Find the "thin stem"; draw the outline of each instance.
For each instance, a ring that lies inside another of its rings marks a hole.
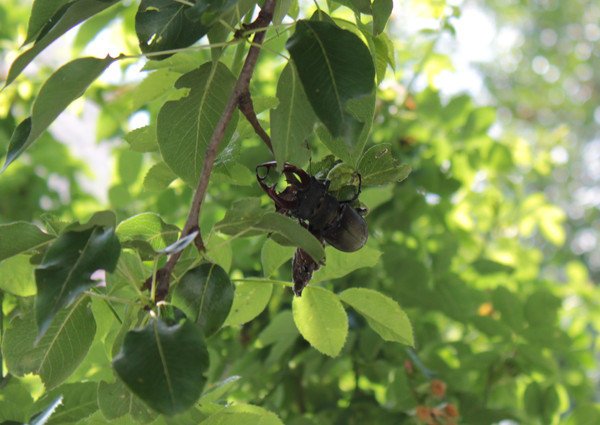
[[[187,6],[192,7],[194,6],[194,3],[189,2],[184,0],[172,0],[175,2],[180,3]]]
[[[256,133],[265,143],[273,155],[274,152],[270,137],[262,127],[257,117],[253,107],[253,103],[249,91],[248,91],[242,95],[239,100],[238,106],[240,110],[244,115],[254,129]]]
[[[232,282],[248,282],[267,283],[280,285],[282,286],[293,287],[294,284],[292,282],[262,278],[257,278],[249,277],[247,278],[231,279]]]
[[[85,294],[89,295],[92,297],[114,302],[136,306],[139,306],[139,303],[130,300],[112,296],[107,295],[92,291],[85,291]],[[109,307],[113,310],[115,309],[109,302]],[[122,324],[122,321],[117,314],[117,318]]]

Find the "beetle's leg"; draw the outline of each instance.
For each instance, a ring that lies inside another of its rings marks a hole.
[[[362,178],[360,173],[357,173],[359,181],[358,191],[357,192],[352,198],[348,200],[340,201],[340,203],[351,203],[357,200],[361,192],[362,182]]]

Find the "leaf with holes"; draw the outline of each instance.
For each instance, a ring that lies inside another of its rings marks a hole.
[[[362,184],[365,186],[375,186],[403,181],[411,173],[411,167],[407,164],[400,164],[392,155],[392,149],[390,144],[382,143],[374,146],[367,150],[362,156],[358,165],[358,170],[362,178]]]

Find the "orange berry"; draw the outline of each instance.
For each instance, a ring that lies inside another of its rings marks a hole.
[[[444,409],[446,414],[450,417],[453,418],[455,418],[459,416],[459,414],[454,404],[448,403],[445,407]]]
[[[446,385],[443,381],[435,379],[431,381],[431,393],[437,397],[441,398],[445,395],[446,391]]]

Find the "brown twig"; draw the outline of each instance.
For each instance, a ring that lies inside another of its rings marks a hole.
[[[249,49],[247,56],[232,94],[224,110],[206,149],[205,156],[199,180],[188,216],[180,237],[184,237],[199,229],[198,223],[200,211],[207,189],[211,173],[218,151],[219,146],[235,110],[244,96],[249,93],[249,86],[265,35],[267,31],[257,31],[254,36],[252,45]],[[158,272],[156,278],[157,285],[155,302],[162,300],[168,294],[171,274],[181,255],[181,251],[170,256],[169,260]],[[256,19],[251,25],[253,29],[266,28],[271,22],[277,0],[265,0],[263,7]],[[199,231],[194,241],[198,250],[204,250],[204,245]]]
[[[247,91],[241,95],[239,100],[238,107],[243,114],[254,129],[256,133],[265,143],[271,152],[274,153],[270,137],[262,127],[258,119],[254,110],[252,99],[249,91]]]

